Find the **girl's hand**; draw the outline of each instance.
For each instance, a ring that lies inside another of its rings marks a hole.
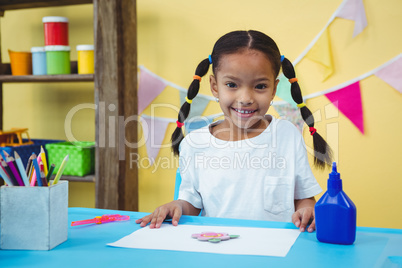
[[[138,225],[139,222],[141,227],[145,227],[148,223],[150,223],[150,227],[151,229],[155,228],[159,228],[164,220],[168,217],[172,217],[172,225],[177,226],[180,218],[183,212],[182,202],[180,200],[176,200],[161,206],[155,209],[153,213],[135,221]]]
[[[308,230],[308,232],[312,233],[315,229],[315,228],[314,207],[303,207],[296,211],[292,216],[292,221],[295,225],[296,227],[300,228],[300,232],[304,232],[308,224],[309,225]]]
[[[295,212],[292,216],[292,221],[295,225],[296,227],[300,228],[300,232],[304,232],[307,226],[309,225],[308,232],[313,232],[315,229],[315,222],[314,207],[316,202],[314,197],[310,197],[312,198],[301,199],[299,200],[295,200]]]

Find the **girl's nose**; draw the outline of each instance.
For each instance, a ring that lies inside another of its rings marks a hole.
[[[248,90],[244,90],[240,96],[239,97],[239,103],[242,105],[250,105],[254,103],[254,100],[252,95]]]

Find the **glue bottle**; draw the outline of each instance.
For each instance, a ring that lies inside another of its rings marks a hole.
[[[317,238],[320,242],[349,245],[354,243],[356,235],[356,206],[352,201],[345,193],[342,189],[342,181],[340,178],[340,173],[337,172],[336,162],[333,162],[332,171],[329,175],[329,178],[327,182],[327,190],[324,194],[318,201],[315,206],[315,212],[316,234]]]

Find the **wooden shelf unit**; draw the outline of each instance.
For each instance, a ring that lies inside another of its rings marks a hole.
[[[70,65],[71,74],[56,75],[11,75],[11,67],[9,63],[5,63],[1,64],[3,70],[0,75],[0,82],[14,83],[37,82],[94,82],[94,74],[78,74],[77,61],[72,61]]]
[[[93,174],[89,175],[87,175],[82,177],[78,176],[61,176],[60,180],[67,180],[71,182],[95,182],[95,175]]]
[[[96,140],[99,145],[95,150],[95,174],[84,177],[63,176],[62,178],[71,181],[96,181],[96,207],[99,208],[138,211],[138,169],[135,165],[131,167],[129,161],[131,153],[137,153],[138,148],[118,148],[122,146],[110,146],[111,143],[105,141],[105,133],[116,133],[116,145],[120,137],[124,137],[128,142],[133,143],[137,141],[137,125],[131,124],[130,129],[124,129],[124,133],[120,133],[119,124],[109,131],[110,125],[108,121],[110,117],[121,118],[127,118],[137,114],[137,71],[136,0],[44,0],[40,1],[24,0],[0,0],[0,17],[8,10],[12,10],[61,6],[93,3],[94,13],[95,75],[80,75],[76,74],[48,76],[11,76],[9,63],[2,63],[0,54],[0,129],[3,129],[3,83],[50,82],[79,82],[94,81],[94,96],[96,107]],[[106,116],[102,117],[100,107],[107,107],[112,104],[117,108]],[[72,62],[72,67],[76,63]]]

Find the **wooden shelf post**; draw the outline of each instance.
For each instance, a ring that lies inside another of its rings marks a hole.
[[[97,144],[95,169],[96,179],[96,207],[100,208],[138,211],[138,170],[137,165],[130,166],[130,154],[137,154],[137,148],[129,148],[125,143],[136,143],[137,139],[137,51],[136,28],[136,0],[120,0],[112,1],[94,0],[95,65],[95,82],[96,124],[96,140]],[[126,125],[130,118],[136,118]]]

